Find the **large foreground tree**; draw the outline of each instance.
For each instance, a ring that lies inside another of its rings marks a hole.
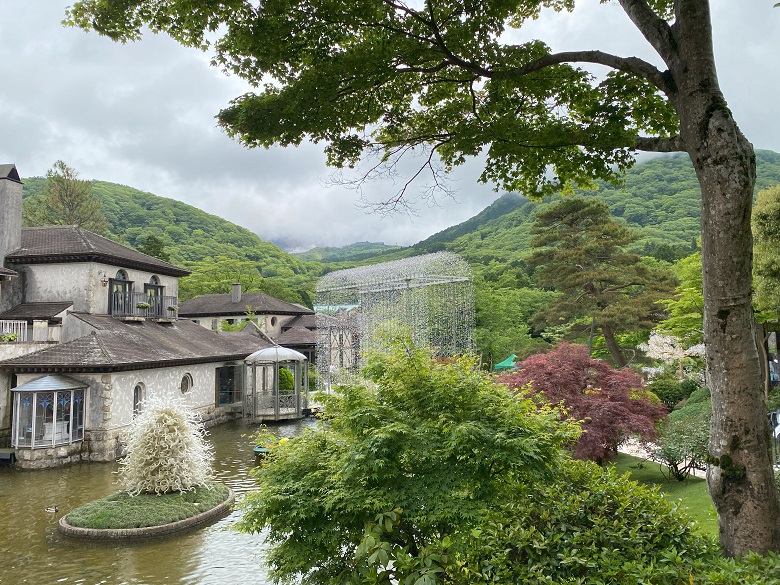
[[[609,179],[632,164],[634,151],[688,152],[702,189],[702,248],[705,306],[704,331],[713,407],[708,484],[720,517],[720,540],[729,554],[780,549],[780,506],[774,487],[751,303],[751,252],[750,208],[755,178],[755,153],[733,118],[718,84],[708,0],[617,0],[657,55],[661,68],[641,58],[605,53],[595,47],[556,54],[540,40],[526,39],[521,25],[547,7],[572,10],[575,0],[325,0],[122,0],[81,0],[67,14],[72,23],[122,41],[140,38],[142,26],[166,32],[184,44],[205,48],[214,41],[215,63],[255,84],[259,91],[241,96],[218,115],[223,127],[247,146],[290,145],[306,140],[325,141],[330,164],[347,167],[369,152],[379,153],[377,170],[393,168],[404,153],[429,149],[419,173],[434,169],[438,159],[446,170],[481,152],[486,160],[482,179],[507,189],[538,196],[601,179]],[[612,71],[599,80],[580,65],[603,65]]]

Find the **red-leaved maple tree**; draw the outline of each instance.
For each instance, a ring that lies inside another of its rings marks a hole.
[[[548,353],[531,356],[521,363],[518,369],[499,378],[501,382],[518,391],[528,385],[531,394],[552,405],[563,405],[567,417],[581,421],[583,432],[574,449],[575,457],[601,462],[614,456],[619,445],[631,436],[638,436],[646,440],[653,440],[656,436],[655,424],[667,414],[667,408],[646,390],[642,378],[630,369],[616,370],[604,362],[591,358],[585,346],[562,343]]]

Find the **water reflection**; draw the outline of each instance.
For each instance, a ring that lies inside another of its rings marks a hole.
[[[231,529],[241,515],[235,512],[211,526],[171,537],[119,544],[87,542],[63,538],[56,530],[58,519],[74,507],[116,491],[115,477],[116,463],[82,463],[59,469],[34,472],[0,468],[0,583],[4,585],[30,584],[43,585],[58,583],[93,585],[213,585],[249,583],[263,585],[270,582],[263,569],[262,536],[239,533]],[[253,447],[249,438],[258,428],[235,422],[210,429],[210,439],[215,448],[215,471],[218,479],[232,488],[239,497],[255,486],[249,472],[254,465]],[[312,421],[302,421],[269,427],[281,436],[294,436]],[[46,508],[57,506],[59,512],[47,513]]]

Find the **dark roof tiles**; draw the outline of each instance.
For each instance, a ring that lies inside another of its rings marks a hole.
[[[47,302],[25,303],[18,305],[10,310],[0,314],[0,320],[18,320],[51,319],[74,305],[72,301],[64,302]]]
[[[243,292],[240,302],[232,303],[232,294],[219,294],[205,295],[179,303],[179,316],[191,318],[202,316],[246,315],[247,306],[256,314],[298,315],[313,314],[312,310],[295,304],[280,300],[260,292]]]
[[[302,327],[292,327],[279,335],[275,340],[280,346],[288,346],[290,347],[304,345],[316,345],[316,333],[308,328]]]
[[[232,359],[242,359],[255,351],[273,345],[262,339],[249,335],[224,336],[206,329],[188,320],[178,320],[172,323],[158,323],[150,321],[123,322],[108,316],[73,313],[77,317],[96,329],[92,334],[25,356],[0,362],[0,366],[6,366],[18,369],[85,371],[128,370],[146,367],[157,367],[179,363],[200,363]]]
[[[295,317],[282,325],[282,331],[285,331],[294,327],[302,327],[313,330],[316,329],[316,318],[313,313]]]
[[[22,228],[21,249],[6,255],[7,261],[14,263],[72,262],[97,261],[121,267],[135,268],[172,276],[187,276],[190,271],[173,265],[83,229],[77,226],[50,226],[46,227]]]

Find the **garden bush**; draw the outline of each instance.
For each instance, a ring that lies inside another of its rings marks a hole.
[[[642,378],[627,368],[616,370],[603,361],[590,358],[586,346],[562,343],[550,352],[529,357],[520,364],[518,369],[498,377],[499,381],[520,394],[530,393],[536,400],[556,406],[562,404],[566,415],[572,420],[581,422],[583,432],[574,448],[575,457],[602,462],[614,457],[620,444],[630,437],[638,436],[649,441],[656,439],[656,423],[666,415],[667,409],[656,396],[646,390]]]
[[[679,380],[676,376],[666,375],[655,379],[649,383],[649,389],[671,410],[677,407],[681,402],[689,397],[700,386],[694,381],[689,379]]]
[[[694,469],[704,469],[708,447],[710,419],[712,412],[710,395],[708,388],[700,388],[690,395],[682,406],[671,413],[668,418],[659,425],[659,435],[655,445],[651,448],[654,459],[661,461],[668,468],[670,476],[680,481],[684,481]]]
[[[680,401],[684,398],[682,389],[679,381],[672,377],[662,377],[656,379],[649,383],[648,388],[653,393],[672,411]]]
[[[287,392],[294,390],[295,383],[294,378],[294,374],[288,369],[280,367],[278,371],[279,383],[279,390]]]

